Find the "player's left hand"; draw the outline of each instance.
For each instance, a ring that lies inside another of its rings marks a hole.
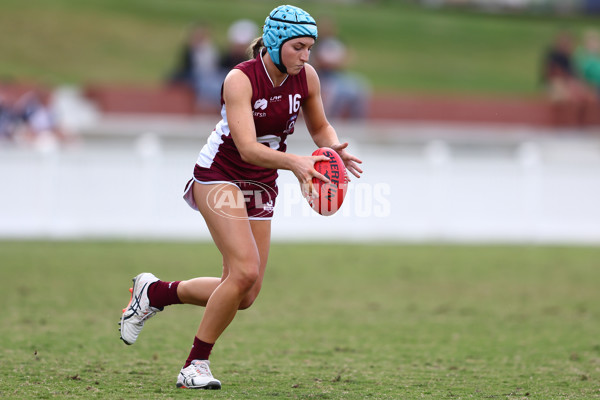
[[[362,164],[362,161],[356,157],[352,155],[345,150],[348,146],[347,142],[330,146],[330,147],[338,153],[340,157],[343,161],[346,167],[346,169],[356,177],[359,178],[363,171],[357,164]],[[350,179],[347,180],[350,181]]]

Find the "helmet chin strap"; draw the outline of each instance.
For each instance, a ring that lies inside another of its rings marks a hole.
[[[279,71],[280,71],[285,74],[287,74],[287,68],[283,65],[282,61],[281,63],[277,63],[275,64]]]
[[[283,64],[282,62],[278,63],[276,63],[273,59],[273,58],[270,53],[269,54],[267,50],[266,47],[261,55],[261,58],[263,55],[268,53],[269,55],[269,57],[273,63],[277,68],[279,71],[285,74],[287,74],[287,69]],[[281,56],[280,59],[281,61]]]

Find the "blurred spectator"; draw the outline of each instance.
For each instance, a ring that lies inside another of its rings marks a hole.
[[[5,95],[0,91],[0,140],[12,140],[14,137],[15,126],[16,120],[16,116],[13,109]]]
[[[233,67],[242,62],[247,61],[250,57],[248,53],[248,48],[253,40],[263,33],[259,33],[259,27],[252,21],[246,19],[242,19],[235,22],[229,27],[227,35],[228,41],[228,46],[221,59],[220,65],[226,75]]]
[[[221,75],[219,67],[219,50],[213,42],[210,30],[207,26],[199,24],[193,27],[181,52],[178,64],[169,77],[170,84],[182,84],[189,87],[194,90],[199,106],[213,106],[220,101],[220,90],[223,77]]]
[[[574,67],[573,56],[575,44],[572,36],[569,32],[561,31],[556,35],[552,44],[545,54],[543,65],[542,80],[555,107],[554,114],[556,125],[582,125],[586,119],[586,115],[590,110],[594,101],[594,91],[578,77]]]
[[[575,57],[575,62],[577,70],[584,81],[591,86],[594,90],[598,99],[600,99],[600,32],[596,30],[589,30],[584,33],[582,45],[577,49]]]
[[[60,126],[56,117],[49,107],[43,102],[40,95],[34,91],[29,91],[22,95],[14,105],[14,111],[21,123],[21,128],[17,133],[28,143],[40,146],[53,146],[60,142],[66,141],[67,137]]]
[[[330,118],[346,118],[354,120],[364,119],[367,115],[370,95],[369,87],[364,78],[347,70],[349,54],[347,48],[337,36],[337,29],[335,24],[331,19],[324,17],[319,20],[319,37],[313,49],[311,61],[318,72],[321,81],[323,101],[326,113]]]

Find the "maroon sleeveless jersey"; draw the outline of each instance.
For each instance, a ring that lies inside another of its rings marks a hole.
[[[252,88],[251,106],[256,131],[257,141],[275,150],[285,152],[287,147],[286,142],[287,136],[293,133],[295,124],[301,107],[308,95],[308,90],[305,70],[294,76],[289,75],[280,86],[275,88],[266,70],[262,57],[260,55],[254,59],[238,64],[235,68],[241,70],[249,78]],[[194,172],[195,179],[202,182],[219,181],[257,181],[274,187],[277,176],[277,170],[257,166],[243,161],[239,152],[235,145],[229,129],[225,101],[221,98],[221,110],[222,120],[218,123],[200,152]]]

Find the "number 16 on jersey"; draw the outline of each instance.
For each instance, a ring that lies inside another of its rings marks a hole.
[[[300,103],[301,95],[299,94],[293,94],[295,95],[290,94],[289,97],[289,114],[297,113],[300,107]]]

